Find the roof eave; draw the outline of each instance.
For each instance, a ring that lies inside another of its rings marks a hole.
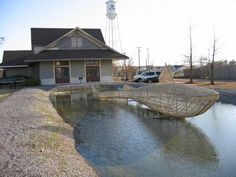
[[[23,61],[26,62],[38,62],[53,61],[69,61],[84,60],[126,60],[129,58],[69,58],[71,59],[65,58],[62,58],[58,59],[41,59],[27,60]]]
[[[28,65],[0,65],[0,68],[19,68],[28,67]]]

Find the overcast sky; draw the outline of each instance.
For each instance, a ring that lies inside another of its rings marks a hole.
[[[148,0],[144,1],[130,0],[117,0],[116,8],[118,15],[123,51],[137,63],[137,46],[141,46],[141,65],[144,65],[147,54],[146,50],[149,48],[150,54],[150,59],[155,65],[174,64],[182,64],[184,59],[183,55],[188,54],[189,37],[188,33],[189,23],[193,25],[192,33],[194,48],[194,59],[196,60],[201,56],[208,56],[208,48],[212,47],[213,37],[213,29],[215,29],[218,42],[218,49],[217,60],[227,59],[229,60],[236,59],[236,0]],[[2,56],[3,50],[12,50],[31,49],[30,38],[30,27],[52,27],[73,28],[77,26],[81,28],[101,28],[105,37],[106,21],[106,11],[105,0],[0,0],[0,36],[5,37],[5,41],[0,47],[0,56]]]

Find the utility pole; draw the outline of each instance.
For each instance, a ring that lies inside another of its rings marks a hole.
[[[140,66],[140,51],[141,47],[137,47],[138,49],[138,55],[139,67],[139,74],[141,69]]]
[[[146,68],[148,71],[149,61],[149,48],[147,48],[147,55],[146,64]]]
[[[210,48],[208,48],[208,58],[207,59],[209,63],[211,61],[210,54]]]

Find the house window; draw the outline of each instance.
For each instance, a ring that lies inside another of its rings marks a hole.
[[[99,65],[99,60],[87,60],[86,63],[86,65],[91,65],[89,66],[94,65]]]
[[[73,48],[77,48],[82,47],[82,38],[78,37],[71,37],[71,44]]]
[[[55,71],[55,82],[58,83],[69,83],[70,81],[70,70],[69,61],[54,61]]]
[[[96,82],[100,81],[100,71],[99,60],[87,60],[85,61],[86,67],[86,81],[89,82]]]
[[[55,66],[69,66],[69,61],[55,61],[54,64],[55,62]]]

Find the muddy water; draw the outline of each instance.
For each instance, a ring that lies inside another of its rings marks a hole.
[[[73,94],[69,95],[52,97],[55,106],[58,111],[68,123],[74,126],[74,137],[77,150],[95,167],[101,176],[130,176],[141,177],[186,176],[236,176],[236,106],[217,103],[206,113],[195,118],[189,118],[184,121],[169,118],[161,119],[157,119],[158,113],[150,110],[143,106],[131,101],[127,104],[121,103],[114,103],[106,101],[98,101],[88,94]]]

